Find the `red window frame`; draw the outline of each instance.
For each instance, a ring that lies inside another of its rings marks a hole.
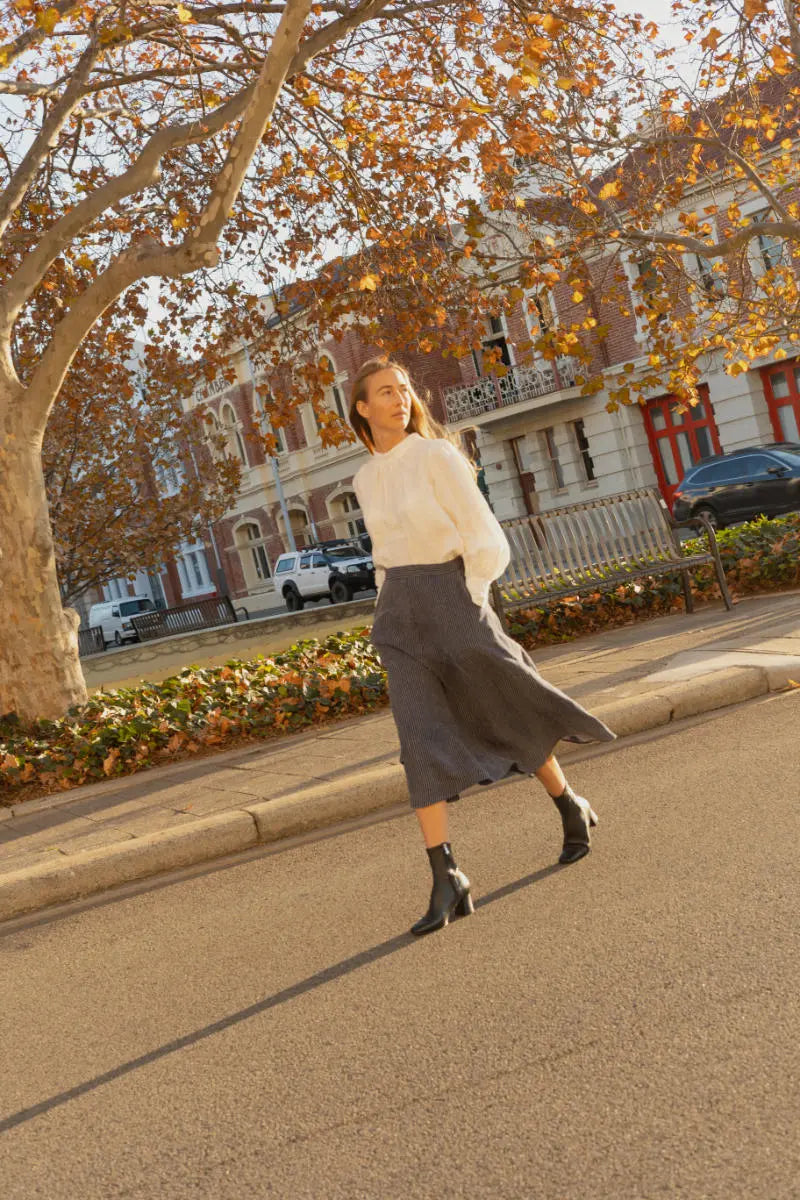
[[[681,402],[673,395],[666,395],[649,401],[643,407],[643,417],[659,488],[671,508],[674,495],[685,472],[678,437],[683,437],[688,444],[692,465],[704,457],[696,434],[699,429],[707,429],[714,453],[722,453],[719,436],[707,385],[701,385],[698,389],[703,408],[689,406],[682,412],[677,410]],[[668,480],[662,461],[662,450],[672,457],[678,479],[673,483]],[[654,412],[660,412],[664,419],[664,428],[656,428],[653,417]]]
[[[800,372],[800,357],[784,360],[761,368],[762,384],[775,440],[780,442],[795,439],[787,438],[782,426],[779,409],[789,408],[793,411],[795,422],[800,429],[800,390],[798,386],[798,376]],[[772,378],[779,373],[784,374],[789,386],[789,396],[775,397]]]

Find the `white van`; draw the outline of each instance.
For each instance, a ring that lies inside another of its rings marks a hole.
[[[89,611],[88,627],[99,627],[102,631],[104,650],[111,641],[118,646],[125,641],[138,641],[138,636],[129,618],[143,612],[153,611],[156,607],[150,598],[144,595],[138,595],[118,600],[99,603],[92,606]]]

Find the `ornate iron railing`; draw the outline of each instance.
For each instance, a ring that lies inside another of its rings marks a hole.
[[[453,423],[574,386],[577,372],[577,363],[568,357],[561,357],[554,363],[544,362],[536,366],[511,366],[503,377],[489,375],[469,385],[451,386],[443,390],[447,421]]]

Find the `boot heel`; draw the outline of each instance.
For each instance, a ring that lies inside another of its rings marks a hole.
[[[454,917],[464,917],[474,914],[474,904],[470,893],[468,891],[461,899],[454,910]]]
[[[598,823],[598,819],[597,815],[594,811],[590,809],[589,812],[589,822],[591,827],[596,827]]]

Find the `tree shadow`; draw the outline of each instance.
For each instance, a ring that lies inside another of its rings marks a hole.
[[[239,1024],[352,973],[363,967],[379,961],[398,951],[417,943],[417,939],[407,931],[378,945],[353,955],[267,997],[190,1033],[174,1039],[146,1053],[118,1065],[92,1078],[0,1119],[0,1133],[4,1133],[34,1118],[90,1093],[107,1084],[182,1050],[202,1042]],[[531,886],[566,868],[558,864],[553,864],[500,887],[475,901],[476,910],[501,900],[524,888]]]

